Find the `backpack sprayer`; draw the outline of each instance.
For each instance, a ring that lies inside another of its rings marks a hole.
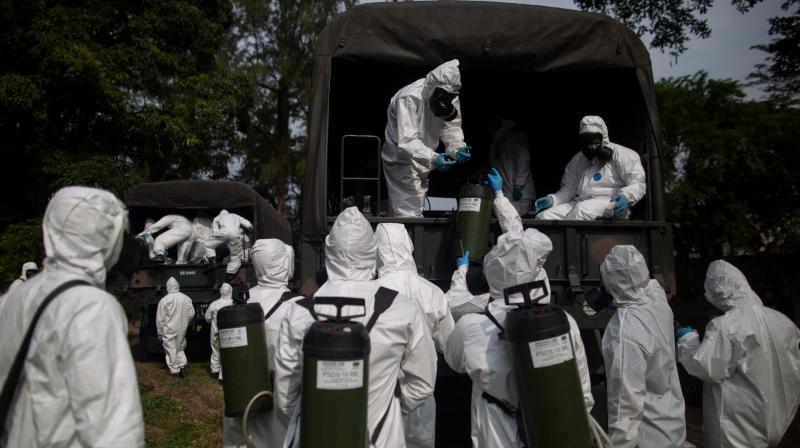
[[[506,313],[504,330],[500,336],[511,344],[515,375],[519,391],[519,404],[523,425],[524,438],[530,448],[558,447],[565,448],[587,448],[593,446],[611,446],[610,441],[600,426],[586,411],[579,372],[575,358],[569,321],[564,310],[554,304],[538,304],[543,299],[550,296],[545,281],[540,280],[509,287],[504,290],[505,305],[518,307]],[[531,293],[540,289],[543,293],[532,299]]]

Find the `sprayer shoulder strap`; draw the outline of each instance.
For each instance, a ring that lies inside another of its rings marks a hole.
[[[370,438],[370,442],[374,445],[376,444],[379,435],[385,423],[392,405],[394,398],[392,398],[389,403],[389,405],[378,423],[375,429]],[[400,383],[398,379],[395,385],[394,393],[394,397],[399,399],[401,396],[401,388]]]
[[[374,326],[381,314],[385,312],[392,304],[399,292],[384,287],[380,287],[375,295],[374,309],[372,314],[366,325],[367,330],[369,333]]]
[[[505,331],[504,327],[497,320],[491,313],[487,308],[482,312],[480,313],[487,317],[499,330],[500,336],[504,335]]]
[[[5,422],[11,407],[11,403],[15,393],[29,349],[32,338],[38,322],[41,316],[49,304],[52,300],[71,287],[88,283],[83,280],[72,280],[62,284],[50,292],[41,303],[37,309],[33,317],[11,365],[0,395],[0,440],[5,434]]]
[[[314,310],[314,301],[313,297],[306,297],[295,302],[296,304],[301,306],[307,309],[310,314],[315,321],[319,320],[317,315]]]
[[[269,319],[277,310],[282,304],[296,297],[300,297],[301,295],[291,291],[286,291],[281,295],[279,299],[270,309],[265,315],[264,321]]]

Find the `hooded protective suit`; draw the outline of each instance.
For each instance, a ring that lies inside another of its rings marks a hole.
[[[496,197],[493,203],[495,212],[503,233],[522,232],[524,237],[533,245],[542,245],[550,248],[541,260],[536,280],[545,280],[548,290],[550,291],[549,279],[543,268],[547,256],[552,249],[552,243],[547,236],[533,229],[523,230],[522,221],[514,206],[502,193],[496,193]],[[470,292],[466,281],[467,271],[466,265],[460,265],[451,277],[451,285],[445,295],[451,314],[456,322],[465,314],[481,313],[485,310],[491,298],[489,293],[475,295]]]
[[[191,238],[193,233],[192,223],[186,218],[180,215],[172,214],[163,217],[150,226],[146,232],[153,235],[165,228],[168,229],[155,238],[153,249],[153,253],[158,254],[167,255],[167,250],[172,247],[185,242]]]
[[[205,247],[212,251],[224,243],[227,243],[230,253],[230,259],[225,272],[233,275],[237,274],[241,266],[244,256],[243,230],[251,231],[253,227],[250,221],[234,213],[230,213],[226,210],[222,210],[212,223],[212,231],[210,236],[205,240]]]
[[[516,419],[483,397],[484,392],[501,401],[510,409],[518,409],[517,387],[513,372],[512,352],[509,343],[499,339],[498,328],[484,314],[463,314],[448,341],[445,358],[452,369],[468,374],[473,384],[471,414],[473,447],[522,447],[524,442],[519,436]],[[484,270],[490,290],[491,301],[486,309],[503,325],[507,311],[515,308],[504,305],[503,290],[508,287],[547,278],[543,268],[546,258],[552,249],[552,244],[547,236],[534,229],[522,230],[522,224],[514,208],[502,193],[497,192],[495,202],[501,225],[505,233],[500,236],[496,245],[484,258]],[[577,324],[571,316],[567,314],[574,353],[580,376],[587,413],[594,404],[585,352]],[[549,303],[547,298],[540,303]]]
[[[432,396],[436,373],[436,352],[424,316],[412,298],[399,293],[391,305],[377,320],[370,333],[371,345],[369,368],[367,427],[371,438],[385,412],[389,412],[375,444],[376,448],[405,447],[401,408],[410,411]],[[349,207],[338,216],[325,242],[328,281],[318,290],[315,296],[331,296],[363,298],[366,304],[366,316],[352,320],[365,324],[374,313],[374,297],[380,285],[373,279],[376,261],[376,241],[370,225],[355,207]],[[300,391],[302,368],[302,341],[313,320],[307,308],[292,303],[281,325],[275,360],[276,374],[275,401],[280,412],[292,418],[286,437],[287,445],[295,433],[299,438]],[[401,396],[398,400],[394,394],[395,387],[399,383]]]
[[[604,162],[596,158],[591,161],[581,152],[576,153],[565,168],[559,191],[549,195],[553,202],[551,207],[537,214],[536,219],[561,220],[592,220],[612,217],[614,203],[610,201],[616,194],[624,194],[630,208],[643,198],[646,192],[646,176],[638,153],[621,145],[613,143],[609,140],[607,127],[602,118],[597,116],[585,116],[580,123],[580,133],[598,133],[603,135],[603,145],[614,150],[611,161]],[[622,216],[626,217],[629,213],[625,211]]]
[[[203,263],[216,256],[215,250],[205,246],[205,241],[211,234],[211,220],[206,217],[198,216],[193,219],[192,224],[192,235],[190,239],[182,243],[178,252],[178,259],[176,264],[199,263]]]
[[[278,305],[282,296],[291,290],[287,286],[293,275],[294,259],[294,252],[292,247],[277,239],[262,239],[256,241],[251,250],[251,258],[258,282],[250,291],[250,302],[260,303],[265,315],[273,311],[264,322],[270,371],[275,372],[274,363],[276,346],[281,323],[290,308],[290,303],[303,298],[298,294]],[[275,409],[264,415],[249,418],[248,431],[255,445],[261,447],[278,447],[282,446],[286,430],[286,422],[278,416]],[[223,417],[223,443],[226,448],[245,447],[241,418]]]
[[[162,338],[162,342],[166,357],[167,366],[172,374],[177,374],[188,364],[184,351],[186,347],[186,331],[195,313],[191,299],[184,294],[179,292],[179,283],[171,276],[166,283],[167,294],[158,303],[156,318],[157,332]]]
[[[534,184],[530,169],[531,155],[527,136],[516,125],[514,121],[504,119],[500,127],[495,133],[492,141],[490,155],[491,165],[497,169],[503,179],[503,193],[512,203],[521,217],[530,211],[531,202],[535,197]],[[514,199],[514,190],[522,191],[519,199]]]
[[[122,203],[110,193],[99,189],[80,187],[67,187],[58,191],[48,204],[42,225],[46,257],[43,271],[8,294],[0,304],[0,385],[5,383],[10,367],[35,312],[48,294],[68,280],[83,280],[89,284],[73,287],[59,294],[45,309],[34,332],[17,391],[4,424],[6,433],[0,444],[6,447],[29,447],[144,446],[144,428],[136,375],[127,337],[127,319],[118,301],[103,290],[107,271],[118,260],[122,246],[122,237],[127,227],[127,211]]]
[[[427,325],[437,351],[443,353],[448,338],[454,325],[444,294],[437,286],[418,275],[413,256],[413,245],[404,225],[395,223],[382,223],[377,226],[375,233],[377,244],[377,265],[380,285],[395,290],[406,296],[413,298],[425,317]],[[434,397],[430,397],[416,409],[408,414],[405,419],[406,444],[411,447],[435,447],[435,428],[436,406]]]
[[[209,367],[212,373],[219,373],[221,380],[219,349],[219,342],[217,320],[217,313],[222,308],[233,304],[232,293],[232,286],[224,282],[220,288],[220,297],[211,303],[208,307],[204,315],[206,322],[210,324],[210,344],[212,352],[210,359]]]
[[[656,280],[651,281],[645,260],[635,247],[626,245],[613,247],[599,268],[606,289],[612,296],[617,310],[610,320],[603,336],[602,344],[608,388],[608,421],[609,435],[616,448],[647,447],[681,447],[685,445],[686,430],[684,401],[675,361],[673,315],[663,290]]]
[[[25,262],[22,267],[21,275],[16,279],[12,282],[8,289],[9,292],[16,287],[24,283],[28,280],[27,271],[32,270],[38,271],[38,267],[36,263],[32,262]]]
[[[421,217],[428,188],[428,178],[440,139],[444,144],[448,155],[455,161],[457,148],[466,146],[461,125],[460,103],[457,96],[453,102],[458,114],[456,118],[450,121],[445,121],[433,114],[428,102],[436,87],[451,93],[458,93],[461,85],[458,59],[441,64],[422,78],[400,89],[392,98],[387,109],[387,121],[384,144],[382,150],[383,167],[393,216],[409,217]]]
[[[703,421],[705,445],[711,447],[773,447],[777,445],[795,416],[800,398],[800,329],[782,314],[763,306],[741,272],[732,265],[722,260],[716,260],[709,265],[705,282],[706,299],[723,314],[708,323],[702,342],[696,332],[689,332],[678,339],[678,356],[688,373],[703,380]]]

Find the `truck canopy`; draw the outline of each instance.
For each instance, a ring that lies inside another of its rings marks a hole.
[[[239,182],[212,180],[182,180],[141,184],[131,189],[126,198],[126,205],[135,213],[139,208],[163,210],[160,214],[148,217],[157,219],[162,214],[184,210],[195,212],[202,210],[208,211],[211,219],[223,208],[238,213],[242,209],[250,211],[245,217],[253,221],[254,235],[257,239],[268,238],[277,238],[288,244],[292,241],[291,229],[287,219],[277,213],[271,205],[258,193],[246,184]],[[136,212],[131,218],[132,228],[137,229],[141,227],[145,216]]]
[[[330,21],[318,37],[313,71],[302,232],[306,238],[327,234],[326,217],[334,216],[345,206],[334,199],[340,192],[340,169],[356,165],[342,161],[340,139],[346,134],[369,134],[383,139],[387,106],[392,95],[403,86],[424,76],[431,68],[456,57],[461,63],[462,78],[461,103],[466,140],[473,148],[473,161],[448,173],[446,179],[439,173],[431,173],[429,195],[455,197],[458,188],[477,164],[488,162],[488,151],[494,127],[500,117],[517,118],[523,123],[531,144],[533,177],[539,195],[557,190],[564,165],[575,152],[579,118],[585,115],[602,115],[609,127],[611,140],[639,151],[648,174],[648,193],[640,210],[640,219],[663,220],[663,192],[658,149],[659,124],[649,52],[632,30],[605,15],[547,7],[483,2],[414,2],[358,5]],[[370,170],[380,169],[364,163]]]

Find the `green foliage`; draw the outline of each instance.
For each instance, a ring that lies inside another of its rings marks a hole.
[[[237,66],[246,72],[252,85],[257,89],[255,100],[242,122],[244,163],[240,175],[241,179],[255,186],[260,193],[272,199],[279,213],[294,217],[303,177],[303,160],[306,150],[305,128],[308,118],[308,106],[315,39],[317,35],[333,15],[353,5],[354,0],[322,0],[299,2],[268,0],[238,0],[234,6],[236,51],[235,59]]]
[[[0,291],[5,291],[12,282],[21,275],[21,269],[24,262],[33,261],[41,268],[44,255],[41,225],[41,218],[29,220],[9,226],[0,236],[0,251],[3,255],[0,259]]]
[[[788,12],[794,6],[794,11],[792,15],[787,17],[774,17],[769,19],[770,27],[769,35],[775,36],[769,44],[763,45],[756,45],[752,47],[763,51],[768,54],[766,62],[756,65],[756,71],[749,76],[753,84],[763,86],[765,91],[771,95],[774,100],[795,101],[800,100],[800,0],[788,0],[781,7]]]
[[[664,1],[660,0],[573,0],[580,9],[603,13],[620,20],[641,36],[649,33],[652,37],[650,47],[664,51],[668,51],[675,59],[687,49],[686,44],[692,37],[706,38],[710,36],[711,30],[707,23],[707,19],[703,17],[714,4],[713,0]],[[763,0],[731,0],[731,4],[739,11],[743,13],[748,11]]]
[[[12,192],[19,178],[27,180],[29,187],[8,198],[6,219],[17,220],[41,213],[54,190],[62,186],[79,183],[107,188],[120,195],[137,182],[206,176],[214,178],[225,177],[242,109],[253,93],[220,55],[234,17],[228,0],[166,0],[152,1],[94,0],[75,2],[51,0],[8,0],[0,9],[0,57],[5,62],[0,68],[0,156],[16,175],[4,177],[2,187]]]
[[[800,241],[800,154],[796,149],[800,136],[800,111],[779,102],[745,100],[741,85],[737,81],[709,79],[704,71],[695,75],[662,80],[656,85],[665,142],[665,174],[669,220],[676,223],[676,248],[679,257],[698,256],[712,258],[729,255],[796,250]]]

